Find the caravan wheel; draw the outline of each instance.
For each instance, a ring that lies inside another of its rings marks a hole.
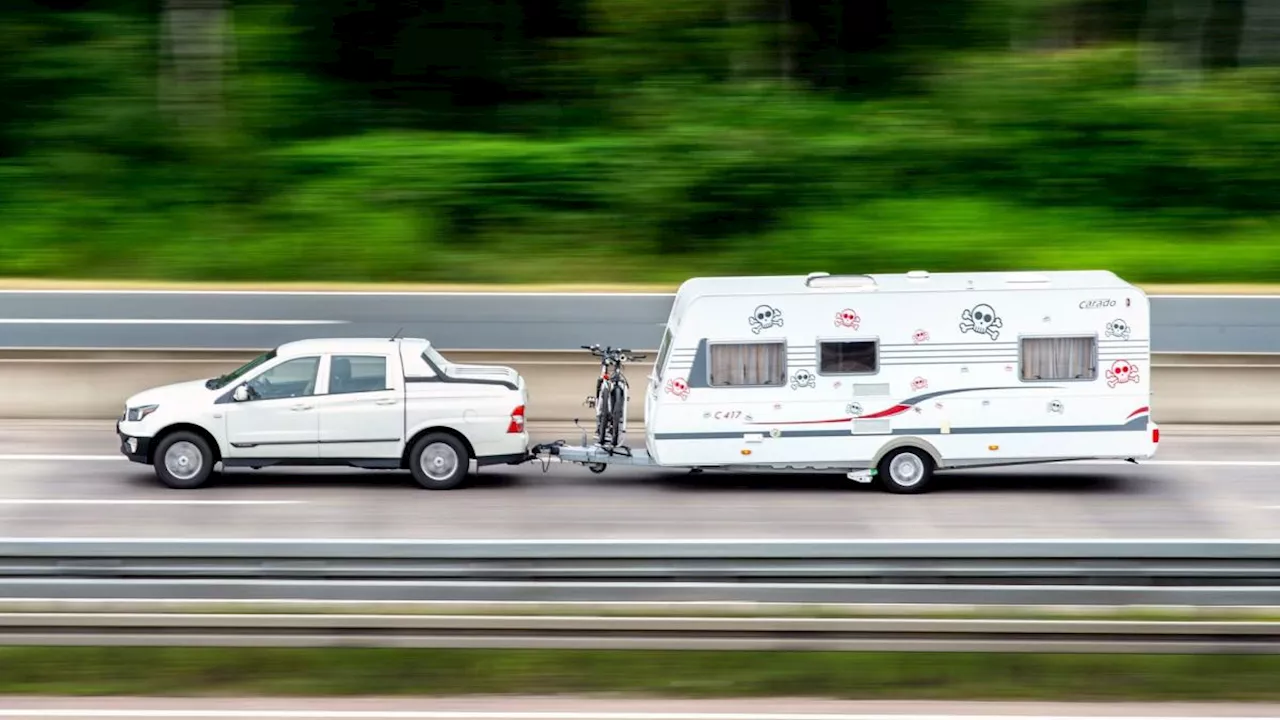
[[[885,491],[900,494],[913,494],[925,492],[932,483],[934,467],[933,459],[926,453],[914,448],[899,448],[888,453],[880,462],[877,469],[877,478]]]

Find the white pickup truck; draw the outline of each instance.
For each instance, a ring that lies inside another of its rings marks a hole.
[[[153,465],[160,481],[172,488],[187,489],[205,485],[216,465],[258,468],[276,465],[337,465],[371,469],[409,469],[421,487],[440,490],[455,488],[465,479],[473,459],[478,465],[519,464],[529,457],[525,412],[527,393],[524,379],[511,367],[451,364],[423,338],[343,339],[302,340],[284,344],[222,376],[153,388],[130,397],[117,424],[122,453],[131,461]]]

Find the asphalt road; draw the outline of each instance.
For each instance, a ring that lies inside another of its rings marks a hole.
[[[337,293],[113,291],[0,291],[0,348],[265,349],[293,339],[333,336],[390,336],[398,330],[406,335],[430,338],[439,348],[453,350],[563,350],[593,343],[641,349],[657,348],[672,299],[667,294],[575,294]],[[1153,352],[1280,353],[1280,296],[1153,296]]]
[[[1148,466],[1080,464],[944,474],[937,492],[919,496],[893,496],[832,476],[700,474],[612,468],[597,476],[578,466],[488,468],[467,487],[449,492],[420,491],[406,473],[299,469],[238,470],[224,474],[214,486],[194,492],[170,491],[158,485],[150,468],[128,463],[117,456],[111,423],[37,424],[0,423],[0,537],[105,537],[495,539],[893,538],[1203,538],[1280,539],[1280,438],[1275,436],[1181,435],[1171,428],[1163,435],[1160,459]],[[536,441],[566,436],[545,428],[533,428]]]
[[[110,718],[181,720],[196,718],[218,720],[550,720],[554,718],[574,720],[882,720],[891,716],[904,720],[1051,720],[1120,718],[1141,719],[1275,718],[1280,715],[1280,705],[1261,703],[1073,703],[833,700],[806,698],[757,698],[714,700],[689,700],[555,697],[480,697],[452,698],[298,698],[276,699],[234,698],[61,698],[9,697],[0,702],[0,717],[27,720],[60,718],[84,720]]]

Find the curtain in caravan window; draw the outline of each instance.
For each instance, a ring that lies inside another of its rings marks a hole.
[[[1062,337],[1058,338],[1023,338],[1021,351],[1022,379],[1032,381],[1092,380],[1097,378],[1095,358],[1095,337]]]
[[[741,344],[714,344],[709,346],[710,385],[714,387],[745,386],[780,386],[786,383],[785,343],[745,343]]]

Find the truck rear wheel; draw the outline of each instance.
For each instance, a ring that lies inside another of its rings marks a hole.
[[[195,433],[181,431],[164,436],[156,448],[154,458],[154,469],[159,480],[165,485],[174,489],[194,489],[205,485],[212,474],[214,463],[214,455],[207,442]]]
[[[430,433],[416,442],[410,454],[410,468],[416,482],[425,489],[434,490],[447,490],[455,488],[462,484],[469,470],[470,458],[465,446],[455,436],[445,433]]]
[[[903,494],[916,494],[926,492],[932,484],[934,465],[932,458],[925,452],[915,448],[905,447],[890,451],[878,464],[876,476],[882,489],[890,493]]]

